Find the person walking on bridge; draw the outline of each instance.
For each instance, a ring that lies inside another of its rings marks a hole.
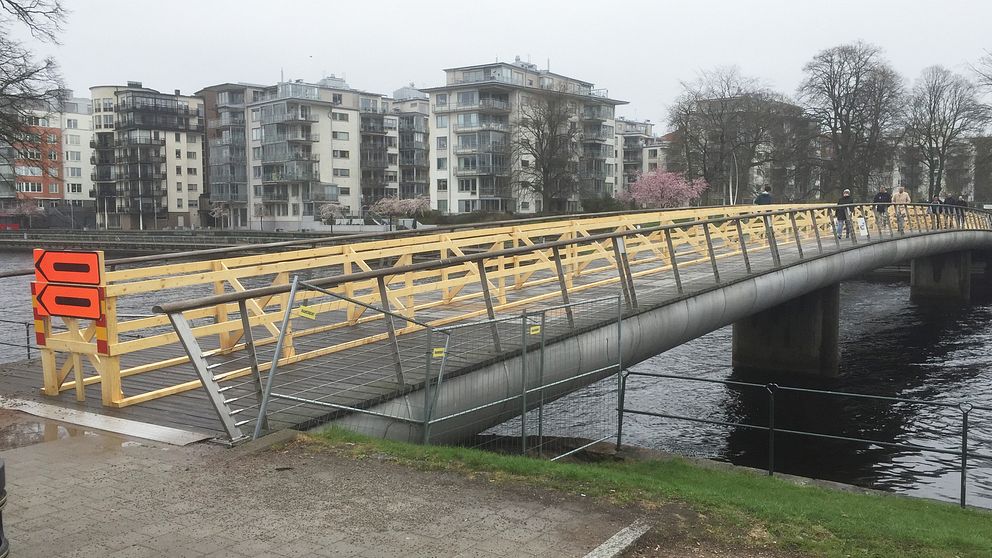
[[[905,187],[900,186],[895,194],[892,198],[892,202],[895,207],[895,213],[898,231],[904,234],[904,226],[908,211],[907,205],[911,203],[910,195],[905,191]]]
[[[881,186],[879,191],[875,196],[873,200],[874,206],[875,217],[879,230],[884,227],[891,229],[888,214],[889,205],[892,203],[892,197],[885,186]]]
[[[948,215],[947,220],[948,227],[952,225],[952,215],[953,217],[953,223],[959,228],[963,227],[964,219],[964,212],[963,207],[967,207],[967,202],[964,202],[962,197],[950,193],[944,200],[944,205],[949,207],[946,207],[945,212]]]
[[[941,205],[942,205],[942,201],[938,194],[935,194],[930,201],[930,205],[927,209],[927,213],[930,214],[934,230],[941,228],[941,215],[943,212]]]
[[[849,189],[845,189],[841,198],[839,198],[835,212],[837,221],[836,226],[836,234],[837,238],[841,237],[842,228],[846,229],[846,238],[852,238],[853,228],[850,217],[852,218],[850,205],[854,203]]]
[[[754,205],[769,205],[773,203],[770,186],[765,186],[762,192],[759,193],[754,200]]]

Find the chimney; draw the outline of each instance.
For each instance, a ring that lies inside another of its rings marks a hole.
[[[181,93],[180,89],[175,89],[174,92],[175,96],[180,96],[181,94]]]

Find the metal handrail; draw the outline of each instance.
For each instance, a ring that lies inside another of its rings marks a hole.
[[[570,239],[454,257],[413,264],[310,280],[309,284],[313,286],[330,287],[349,282],[369,280],[410,272],[433,270],[466,263],[473,263],[492,258],[522,255],[541,250],[566,247],[574,244],[628,237],[675,230],[693,226],[707,227],[712,224],[803,213],[813,210],[832,209],[843,207],[854,209],[877,206],[882,204],[853,204],[840,206],[835,204],[796,209],[761,211],[727,217],[700,219],[678,223],[596,234]],[[278,285],[157,305],[152,308],[155,313],[174,313],[272,295],[283,294],[289,291],[289,286]],[[967,207],[958,207],[963,211],[992,216],[988,211]],[[903,206],[930,207],[932,204],[898,204]],[[927,234],[934,231],[927,230],[915,234]],[[992,231],[992,220],[988,228]],[[949,229],[939,229],[940,233]]]
[[[973,411],[992,411],[992,407],[975,405],[968,403],[951,403],[865,394],[783,386],[773,383],[767,384],[659,373],[628,371],[621,379],[618,413],[621,423],[625,413],[714,425],[735,427],[768,432],[769,436],[769,450],[767,467],[768,475],[773,475],[775,471],[774,451],[775,433],[781,433],[825,439],[871,444],[892,448],[959,456],[961,478],[960,483],[959,504],[962,508],[966,506],[967,478],[967,464],[969,458],[992,460],[992,455],[968,451],[969,414]],[[775,424],[775,394],[780,391],[843,397],[851,397],[871,400],[901,402],[959,409],[962,414],[961,442],[959,447],[954,449],[926,446],[919,444],[893,442],[782,428],[777,428]],[[640,376],[675,379],[742,387],[765,389],[769,396],[768,420],[766,425],[717,420],[626,408],[623,404],[628,376]],[[621,437],[617,436],[617,448],[621,446]]]

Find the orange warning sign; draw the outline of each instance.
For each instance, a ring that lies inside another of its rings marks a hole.
[[[91,285],[99,285],[101,281],[101,252],[50,251],[37,249],[34,252],[35,273],[36,281],[43,282],[69,283]]]
[[[101,316],[100,291],[99,287],[36,283],[31,284],[37,303],[36,312],[42,316],[56,316],[98,320]]]

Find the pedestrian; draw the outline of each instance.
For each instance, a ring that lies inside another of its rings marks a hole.
[[[910,195],[905,191],[905,187],[900,186],[895,194],[892,198],[892,202],[895,207],[895,213],[898,231],[904,234],[904,227],[907,215],[908,215],[908,206],[911,202]]]
[[[765,186],[762,192],[757,195],[753,203],[756,205],[769,205],[773,203],[770,186]]]
[[[888,212],[889,207],[892,202],[892,197],[885,186],[881,186],[878,193],[875,196],[873,200],[876,223],[879,230],[884,227],[891,228],[889,221]]]
[[[938,194],[935,194],[931,199],[926,213],[930,214],[934,230],[941,228],[941,227],[942,201]]]
[[[964,217],[964,212],[963,207],[967,206],[960,196],[953,194],[949,194],[944,201],[944,212],[947,216],[946,218],[948,227],[952,225],[952,216],[953,218],[953,223],[959,228],[963,227]]]
[[[837,238],[841,237],[842,228],[846,228],[846,238],[852,238],[853,226],[851,222],[851,207],[853,200],[850,189],[845,189],[842,194],[837,203],[837,207],[835,211],[837,220],[836,229],[836,234]]]

